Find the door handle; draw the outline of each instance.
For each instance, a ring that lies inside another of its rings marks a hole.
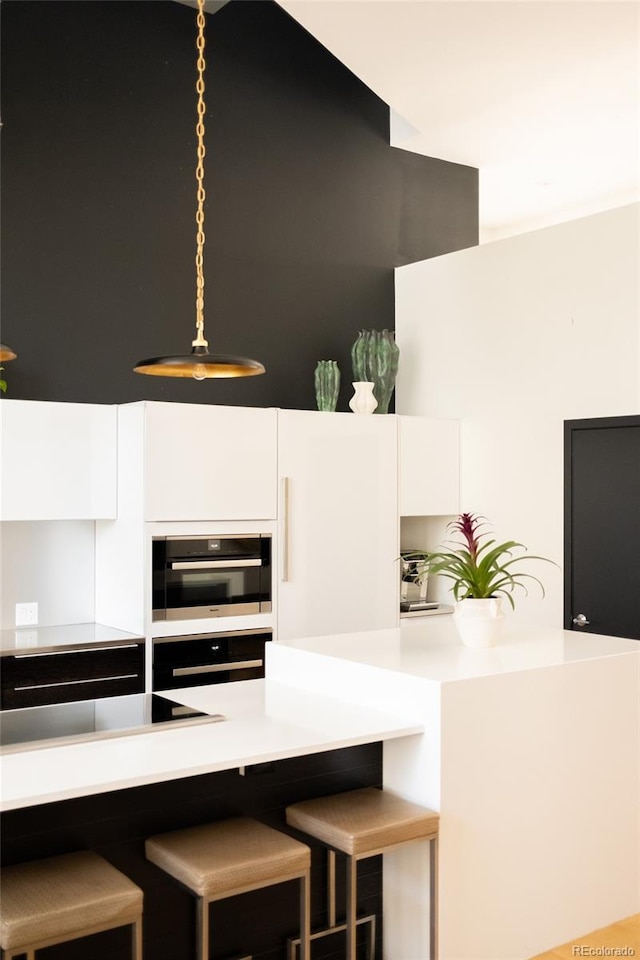
[[[281,582],[288,582],[290,574],[290,519],[289,512],[290,506],[289,502],[290,498],[290,477],[283,477],[281,480],[281,501],[283,521],[282,526],[282,549],[281,554],[282,558],[281,577]]]
[[[590,624],[590,622],[584,614],[581,613],[572,619],[572,623],[579,627],[583,627]]]

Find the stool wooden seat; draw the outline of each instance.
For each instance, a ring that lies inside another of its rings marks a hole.
[[[335,903],[329,906],[329,928],[311,935],[311,939],[339,929],[346,929],[347,941],[347,960],[356,960],[356,873],[358,860],[384,853],[401,845],[420,840],[430,841],[431,865],[431,960],[435,960],[437,953],[436,906],[438,814],[426,808],[375,788],[363,788],[344,793],[293,804],[286,809],[286,818],[289,825],[322,842],[329,849],[329,876],[330,898],[335,896],[335,851],[344,854],[347,860],[347,889],[346,924],[338,926],[335,921]],[[368,957],[373,958],[375,954],[375,924],[372,923]]]
[[[2,869],[2,896],[0,926],[0,941],[6,960],[25,954],[29,960],[34,960],[36,950],[125,925],[132,925],[132,960],[142,960],[142,927],[143,891],[132,881],[100,856],[90,851],[77,852],[11,866]]]
[[[173,877],[197,897],[196,952],[197,960],[209,960],[209,916],[208,907],[211,902],[295,879],[300,880],[300,932],[302,960],[309,960],[310,903],[309,899],[310,877],[310,848],[281,832],[249,818],[236,818],[163,834],[148,839],[145,846],[147,859]]]

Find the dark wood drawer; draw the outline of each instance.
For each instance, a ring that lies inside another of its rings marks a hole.
[[[144,643],[135,643],[43,654],[23,654],[2,657],[1,709],[11,709],[144,692]]]

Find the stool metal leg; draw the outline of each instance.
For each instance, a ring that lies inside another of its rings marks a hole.
[[[196,943],[196,956],[197,960],[208,960],[209,956],[209,904],[204,898],[200,897],[197,901]]]
[[[336,856],[335,851],[331,849],[327,849],[327,906],[328,926],[331,928],[336,926]]]
[[[311,960],[310,943],[310,871],[308,871],[300,878],[300,960]]]
[[[356,960],[356,935],[357,929],[356,925],[357,921],[356,913],[357,907],[356,903],[357,883],[357,862],[354,857],[347,856],[347,875],[346,892],[347,896],[346,911],[346,960]]]
[[[131,951],[132,960],[142,960],[142,919],[140,918],[133,923],[131,931],[132,937],[132,953]]]
[[[370,934],[368,942],[367,954],[368,960],[375,960],[376,952],[376,919],[375,915],[371,915],[370,922]]]
[[[310,943],[322,938],[342,932],[346,933],[348,943],[347,922],[337,922],[336,875],[336,852],[327,847],[327,906],[328,922],[327,926],[310,933]],[[356,928],[363,924],[369,924],[369,934],[367,946],[367,960],[375,960],[376,954],[376,918],[374,914],[357,918],[357,904],[354,904],[354,924]],[[303,949],[303,931],[301,922],[300,937],[287,939],[287,960],[304,960]],[[349,858],[347,858],[347,872],[349,869]],[[354,896],[356,889],[356,885],[354,880]]]

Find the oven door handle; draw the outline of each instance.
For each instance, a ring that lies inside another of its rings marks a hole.
[[[213,561],[209,560],[195,561],[185,561],[171,562],[169,567],[173,570],[219,569],[226,568],[257,567],[262,566],[262,559],[237,560],[219,560]]]
[[[238,661],[189,667],[175,668],[172,671],[172,676],[176,677],[218,672],[233,671],[241,670],[251,668],[258,668],[263,666],[263,659],[252,660]]]

